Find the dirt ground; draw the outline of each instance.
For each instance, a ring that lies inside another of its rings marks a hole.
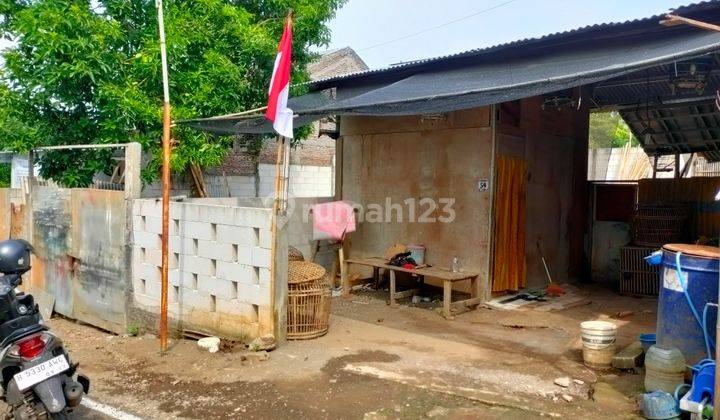
[[[131,337],[117,336],[58,317],[50,321],[52,329],[63,338],[73,358],[81,363],[80,370],[92,377],[91,398],[144,418],[281,418],[292,417],[327,419],[504,418],[575,417],[632,418],[636,416],[635,396],[642,391],[642,372],[594,371],[583,366],[578,322],[590,319],[609,319],[619,326],[618,348],[631,343],[640,332],[654,331],[656,303],[655,299],[623,297],[598,288],[584,288],[580,299],[559,310],[525,307],[517,312],[482,308],[461,315],[450,321],[442,319],[434,310],[406,305],[390,309],[382,292],[361,291],[347,299],[334,297],[330,333],[315,340],[289,342],[266,355],[239,350],[209,354],[190,340],[172,341],[170,351],[162,357],[158,352],[158,340],[153,336]],[[571,385],[565,389],[553,383],[559,377],[570,377]]]

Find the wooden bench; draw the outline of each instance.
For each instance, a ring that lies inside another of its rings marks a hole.
[[[447,319],[452,319],[452,314],[461,312],[482,303],[479,293],[478,273],[470,272],[454,272],[449,270],[433,267],[410,269],[390,265],[382,258],[376,257],[372,258],[352,259],[344,259],[341,274],[343,293],[344,297],[350,294],[350,286],[347,265],[355,264],[373,267],[375,277],[377,273],[377,269],[389,269],[390,283],[390,295],[389,302],[391,306],[397,306],[397,299],[414,296],[418,292],[418,288],[400,292],[396,292],[396,283],[395,272],[399,271],[417,275],[422,281],[426,277],[436,278],[443,281],[443,316]],[[452,302],[452,287],[455,282],[469,280],[471,284],[471,298],[459,301]]]

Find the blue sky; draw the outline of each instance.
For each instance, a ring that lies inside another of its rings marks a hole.
[[[332,40],[329,49],[352,46],[372,69],[403,61],[443,55],[461,51],[575,28],[597,23],[620,21],[645,17],[665,12],[671,8],[691,3],[696,0],[511,0],[493,0],[350,0],[329,24],[332,31]],[[499,5],[501,6],[435,30],[384,45],[377,45],[482,11]]]

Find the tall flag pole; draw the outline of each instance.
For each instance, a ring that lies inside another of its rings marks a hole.
[[[293,138],[293,111],[287,107],[290,83],[292,44],[292,11],[286,18],[283,34],[279,46],[270,83],[266,118],[272,122],[274,130],[278,133],[275,184],[275,198],[273,204],[273,209],[271,227],[271,245],[270,288],[271,296],[275,296],[275,282],[277,268],[275,262],[276,256],[277,218],[283,208],[284,210],[286,200],[283,200],[287,192],[287,171],[283,169],[287,166],[284,162],[289,162],[289,143],[285,141],[286,137]],[[278,318],[283,315],[277,313],[274,303],[276,299],[271,299],[271,310],[274,320],[274,325],[278,325]]]
[[[169,226],[169,201],[170,179],[170,157],[171,153],[170,136],[171,125],[170,112],[170,104],[168,74],[163,8],[162,0],[156,0],[158,20],[159,37],[162,71],[163,93],[163,120],[162,143],[163,162],[162,169],[162,210],[161,263],[161,307],[159,331],[160,345],[161,352],[166,352],[168,344],[168,275],[169,265],[168,256]]]

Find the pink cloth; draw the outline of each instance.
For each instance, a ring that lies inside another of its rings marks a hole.
[[[312,208],[313,222],[313,240],[343,240],[345,235],[356,230],[356,222],[353,208],[350,204],[340,201],[336,201],[314,205]]]

